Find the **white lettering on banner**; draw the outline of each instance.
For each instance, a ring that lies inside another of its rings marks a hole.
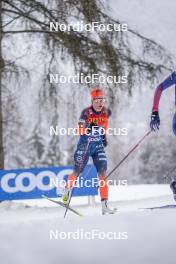
[[[63,180],[64,176],[69,174],[73,171],[70,169],[65,169],[60,172],[56,175],[54,172],[45,170],[40,172],[36,175],[31,172],[23,172],[19,174],[13,173],[8,173],[6,174],[2,177],[0,185],[3,190],[4,191],[8,193],[14,193],[20,191],[25,192],[29,192],[33,190],[33,189],[37,187],[39,189],[43,191],[48,191],[56,187],[54,186],[55,185],[50,183],[51,180],[57,180],[55,179]],[[23,183],[24,179],[28,179],[29,183],[26,187]],[[43,183],[43,179],[45,178],[48,177],[49,179],[48,183],[46,184]],[[13,181],[13,186],[10,186],[9,183],[10,180]],[[59,191],[58,189],[57,192]]]
[[[37,176],[37,185],[38,189],[40,189],[46,191],[53,189],[53,187],[54,186],[50,185],[50,180],[52,179],[56,179],[56,177],[57,177],[55,173],[50,171],[44,171],[40,172]],[[47,185],[45,184],[43,184],[43,178],[44,178],[47,177],[49,178],[49,181]]]
[[[9,173],[4,176],[3,177],[1,181],[1,187],[5,192],[14,193],[18,191],[17,187],[14,186],[14,187],[8,185],[8,183],[10,179],[14,179],[16,177],[16,173]]]
[[[24,172],[22,173],[17,176],[15,181],[17,189],[24,192],[29,192],[33,190],[36,186],[36,178],[34,174],[29,172]],[[29,181],[29,183],[26,187],[23,183],[24,178],[25,179],[28,179]]]

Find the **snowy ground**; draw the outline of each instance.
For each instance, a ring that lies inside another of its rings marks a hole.
[[[5,202],[0,205],[0,263],[5,264],[40,263],[44,264],[67,263],[89,263],[96,262],[100,263],[141,264],[168,264],[175,263],[175,253],[176,232],[175,225],[176,209],[145,210],[140,208],[170,204],[174,204],[172,196],[168,185],[138,186],[122,187],[118,189],[111,189],[110,195],[118,197],[117,201],[111,201],[111,205],[118,207],[119,211],[116,215],[106,216],[101,216],[100,211],[100,203],[94,206],[78,205],[78,198],[74,207],[86,216],[82,218],[69,212],[68,217],[63,220],[63,208],[52,206],[52,207],[37,205],[29,207],[21,203],[13,202],[14,203]],[[50,234],[57,234],[64,231],[68,238],[68,232],[76,232],[74,236],[91,232],[95,232],[92,230],[96,230],[100,236],[100,232],[104,232],[105,236],[111,232],[116,235],[116,239],[100,239],[96,237],[89,239],[75,239],[78,237],[67,239],[56,238],[50,239]],[[124,191],[129,199],[123,199]]]

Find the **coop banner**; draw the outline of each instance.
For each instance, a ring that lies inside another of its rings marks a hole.
[[[42,198],[42,195],[46,195],[49,197],[53,197],[61,196],[61,194],[68,176],[73,171],[73,167],[69,166],[64,166],[60,167],[40,168],[25,169],[7,170],[0,170],[0,200],[10,200],[27,199],[31,199]],[[85,169],[83,174],[81,174],[75,188],[74,189],[73,196],[88,196],[97,195],[97,175],[95,167],[91,165],[87,165]]]

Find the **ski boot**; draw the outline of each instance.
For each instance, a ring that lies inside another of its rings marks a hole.
[[[173,193],[174,199],[176,202],[176,181],[174,180],[173,180],[170,185],[170,187]]]
[[[67,204],[69,200],[70,194],[70,189],[66,188],[63,189],[62,198],[62,202],[65,204]]]
[[[109,214],[113,214],[118,210],[116,208],[110,209],[112,208],[109,208],[107,204],[107,200],[103,200],[101,201],[102,207],[102,215]]]

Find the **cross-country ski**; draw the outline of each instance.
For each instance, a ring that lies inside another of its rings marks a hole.
[[[54,200],[44,195],[42,196],[45,200],[46,199],[52,202],[53,203],[54,203],[63,207],[64,209],[65,207],[66,209],[67,205],[59,201]],[[69,210],[77,215],[82,217],[83,215],[76,210],[69,206],[68,206],[68,210]]]

